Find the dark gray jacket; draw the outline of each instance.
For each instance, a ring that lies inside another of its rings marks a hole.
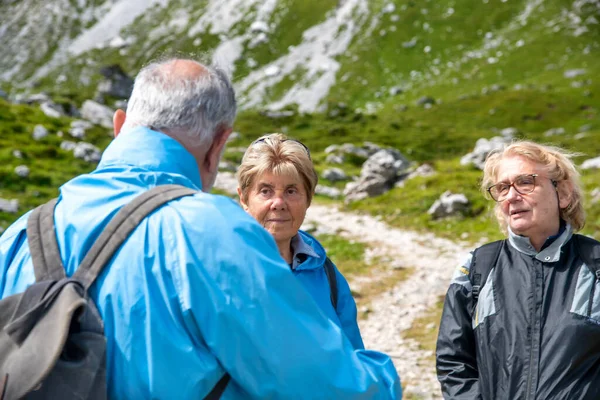
[[[548,247],[537,253],[527,238],[511,234],[501,250],[498,260],[481,289],[477,303],[473,305],[472,286],[468,276],[472,257],[455,272],[446,297],[437,345],[437,372],[445,399],[543,399],[600,400],[600,282],[580,258],[573,239],[571,227],[567,225],[565,231]]]

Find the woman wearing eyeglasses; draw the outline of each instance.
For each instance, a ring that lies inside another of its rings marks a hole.
[[[567,152],[558,148],[520,140],[489,156],[485,164],[482,188],[496,202],[495,211],[498,222],[507,239],[482,246],[469,255],[465,263],[456,270],[446,296],[437,345],[437,373],[445,399],[600,399],[600,273],[595,272],[600,266],[600,242],[574,233],[583,227],[585,221],[579,175]]]
[[[357,308],[346,280],[327,257],[324,249],[316,239],[300,229],[313,196],[318,179],[307,147],[299,141],[287,138],[281,134],[270,134],[262,137],[251,144],[245,153],[237,173],[238,183],[238,192],[242,207],[258,221],[274,238],[281,256],[288,264],[294,274],[311,294],[326,315],[339,326],[356,349],[364,349],[363,343],[357,323]]]

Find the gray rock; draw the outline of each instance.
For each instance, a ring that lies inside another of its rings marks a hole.
[[[520,132],[517,128],[512,127],[508,127],[501,130],[500,133],[502,136],[503,137],[507,139],[514,139],[518,134],[519,136]]]
[[[227,143],[234,141],[240,138],[241,136],[242,135],[238,132],[232,132],[229,137],[228,136]]]
[[[113,65],[102,68],[100,72],[106,78],[98,84],[97,90],[97,94],[101,96],[106,95],[123,99],[126,99],[130,97],[134,81],[123,71],[119,65]]]
[[[63,150],[68,151],[73,151],[77,145],[77,143],[70,141],[64,141],[60,144],[60,148]]]
[[[331,144],[333,145],[330,145],[324,150],[325,154],[330,154],[335,152],[339,150],[340,146],[336,144]]]
[[[223,160],[219,162],[219,171],[237,172],[237,168],[235,164],[231,162],[224,160]]]
[[[360,147],[354,145],[349,143],[345,143],[340,146],[339,151],[344,154],[349,154],[357,156],[362,158],[367,159],[371,154],[368,149]]]
[[[595,158],[586,160],[581,164],[581,169],[587,170],[588,169],[600,169],[600,156]]]
[[[423,96],[417,100],[416,105],[420,106],[433,105],[436,103],[436,100],[433,98],[429,96]]]
[[[294,112],[290,110],[278,111],[269,110],[267,111],[262,112],[263,115],[269,118],[274,119],[285,118],[294,116],[295,114]]]
[[[112,119],[113,117],[114,111],[108,107],[91,100],[86,100],[83,104],[81,110],[82,119],[83,118],[93,123],[109,129],[113,127]]]
[[[348,179],[348,177],[344,171],[342,169],[338,168],[329,168],[324,171],[322,175],[323,178],[329,180],[330,182],[334,182],[346,180]]]
[[[579,127],[578,132],[581,133],[587,132],[593,129],[594,128],[593,124],[587,124]]]
[[[13,156],[14,157],[18,159],[22,159],[23,157],[23,153],[19,150],[13,150],[12,154]]]
[[[556,128],[552,128],[544,132],[544,136],[549,137],[553,136],[562,135],[565,133],[565,129],[563,127],[560,127]]]
[[[34,140],[40,140],[48,136],[49,133],[47,129],[42,125],[36,125],[34,128],[33,135],[32,135]]]
[[[101,153],[99,149],[95,146],[89,143],[81,142],[76,144],[75,148],[73,149],[73,153],[76,158],[79,158],[91,163],[96,163],[100,161],[101,157]]]
[[[397,86],[394,86],[390,88],[389,91],[390,96],[395,96],[404,92],[404,91],[401,87]]]
[[[66,115],[64,108],[60,105],[53,103],[55,102],[49,101],[47,101],[40,104],[40,108],[43,113],[47,116],[53,118],[59,118]]]
[[[342,194],[341,190],[340,190],[336,188],[322,185],[318,184],[315,189],[316,194],[332,198],[336,198],[341,196]]]
[[[343,164],[345,161],[344,155],[330,154],[326,156],[326,163],[333,164]]]
[[[0,211],[2,212],[11,213],[13,214],[18,212],[19,203],[17,199],[8,200],[1,198],[0,199]]]
[[[569,69],[571,70],[566,70],[564,73],[564,77],[568,79],[572,79],[581,75],[583,75],[587,72],[586,71],[585,69]]]
[[[363,165],[360,177],[357,182],[351,182],[347,184],[344,190],[344,194],[347,202],[360,200],[368,197],[372,197],[380,195],[388,191],[393,187],[399,176],[403,172],[408,168],[409,164],[408,160],[398,151],[394,149],[383,149],[370,156]]]
[[[417,42],[417,38],[415,37],[414,37],[409,41],[403,42],[402,44],[403,48],[413,48],[416,46]]]
[[[24,165],[20,165],[15,168],[15,172],[19,177],[26,178],[28,177],[30,173],[30,169],[26,166]]]
[[[435,175],[435,171],[433,167],[429,164],[421,164],[413,171],[409,173],[408,177],[409,179],[420,176],[425,177]]]
[[[83,139],[85,136],[85,131],[90,128],[94,125],[88,121],[82,120],[76,120],[71,122],[71,125],[69,133],[72,137],[79,139]]]
[[[472,164],[481,170],[483,170],[485,164],[485,160],[489,153],[495,150],[501,149],[512,140],[502,137],[494,137],[489,139],[482,138],[478,139],[474,148],[473,152],[467,154],[461,158],[460,163],[462,165],[467,165]]]
[[[126,100],[117,100],[116,102],[115,100],[114,106],[116,109],[120,109],[125,110],[127,109],[128,101]]]
[[[434,219],[444,218],[450,216],[461,214],[469,210],[470,204],[468,200],[464,194],[453,194],[449,191],[445,191],[438,200],[437,199],[427,212]]]

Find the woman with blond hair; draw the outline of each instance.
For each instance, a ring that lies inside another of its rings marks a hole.
[[[485,245],[475,250],[455,272],[446,297],[437,344],[437,372],[445,399],[600,399],[600,243],[590,238],[576,234],[585,223],[579,174],[570,158],[571,154],[562,149],[519,140],[488,156],[485,164],[482,189],[496,203],[495,214],[507,239]]]
[[[238,192],[242,207],[258,221],[274,238],[281,256],[327,316],[339,326],[356,349],[363,349],[364,346],[357,323],[357,308],[346,280],[328,258],[324,249],[317,239],[300,229],[313,197],[318,178],[312,162],[308,148],[300,142],[280,134],[270,134],[261,137],[250,145],[244,155],[237,174],[238,182]]]

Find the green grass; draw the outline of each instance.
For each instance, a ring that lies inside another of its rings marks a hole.
[[[348,240],[337,235],[321,234],[317,238],[326,250],[328,256],[334,263],[343,275],[349,277],[353,275],[363,275],[371,268],[365,261],[364,256],[366,245],[354,240]]]

